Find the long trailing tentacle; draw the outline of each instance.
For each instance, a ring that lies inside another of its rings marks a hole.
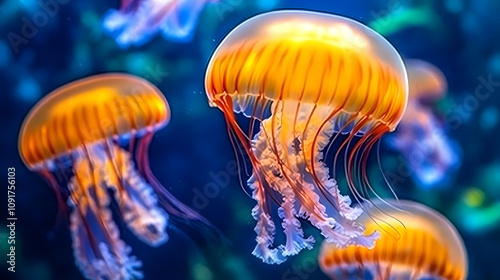
[[[153,189],[158,198],[160,203],[174,220],[179,220],[184,223],[197,229],[208,238],[226,243],[227,241],[218,228],[205,218],[194,210],[182,203],[163,186],[154,175],[151,170],[149,164],[149,156],[148,152],[150,143],[154,133],[150,132],[145,134],[139,142],[139,146],[137,150],[136,155],[139,172],[142,175],[137,178],[145,178],[145,180]]]
[[[60,189],[61,189],[56,179],[53,175],[49,170],[48,168],[44,168],[39,171],[38,172],[42,178],[46,179],[45,180],[49,185],[53,191],[56,197],[56,199],[58,206],[58,214],[57,218],[56,225],[59,225],[63,220],[64,222],[66,215],[70,212],[65,202],[65,199],[61,193]]]
[[[224,114],[226,120],[231,130],[236,136],[239,140],[243,147],[252,165],[253,170],[253,174],[263,174],[260,172],[261,166],[258,160],[255,155],[255,151],[259,151],[259,148],[252,145],[252,140],[247,137],[249,136],[245,134],[239,126],[235,118],[233,111],[233,105],[230,97],[226,96],[222,99],[217,101],[218,106],[220,107]],[[265,184],[261,184],[264,189],[266,195],[268,195],[273,199],[275,203],[279,204],[280,199],[276,198],[274,194],[270,188]]]
[[[242,177],[240,158],[241,147],[238,145],[237,141],[237,137],[231,128],[229,123],[226,122],[227,126],[227,130],[231,145],[232,146],[235,157],[238,170],[238,180],[240,187],[248,197],[252,197],[252,195],[250,194],[245,186],[246,186]],[[243,156],[241,160],[243,163],[243,171],[244,169],[246,176],[250,176],[244,156]]]
[[[373,128],[373,132],[368,133],[357,142],[352,149],[348,159],[346,159],[346,170],[352,170],[349,172],[346,171],[346,175],[351,174],[349,182],[352,184],[354,178],[360,178],[360,186],[366,190],[365,192],[368,198],[367,202],[362,205],[363,209],[374,223],[378,225],[381,230],[397,239],[401,234],[387,221],[380,217],[384,217],[396,220],[399,223],[404,227],[404,225],[396,218],[380,208],[376,204],[370,203],[371,199],[369,194],[372,193],[376,196],[378,200],[392,208],[399,209],[393,204],[388,202],[375,191],[368,179],[366,171],[367,161],[374,144],[377,143],[381,136],[386,133],[387,129],[384,125],[378,125]],[[359,172],[360,172],[359,177],[355,176],[355,172],[351,169],[356,167],[355,158],[359,152],[361,155]],[[395,231],[393,232],[389,232],[386,227],[381,226],[380,223],[384,224]],[[374,215],[371,211],[375,211],[381,215]]]
[[[334,132],[335,122],[334,121],[327,123],[324,122],[319,126],[323,128],[320,131],[316,126],[312,131],[311,136],[305,140],[304,147],[309,147],[315,151],[305,150],[310,153],[311,159],[306,158],[309,162],[312,177],[318,188],[324,188],[326,196],[331,197],[330,201],[338,213],[336,217],[337,221],[333,224],[336,231],[346,236],[343,243],[341,238],[337,240],[327,236],[327,241],[331,242],[335,242],[342,245],[349,243],[355,243],[362,244],[368,247],[373,246],[374,242],[378,237],[376,233],[370,236],[363,236],[363,227],[355,222],[357,218],[361,213],[360,208],[350,208],[351,202],[348,196],[344,196],[340,194],[337,184],[333,179],[329,179],[329,174],[328,169],[322,161],[323,157],[322,151],[327,145],[331,136]],[[347,120],[341,130],[345,129],[353,120],[352,118]],[[336,115],[335,111],[331,114]],[[314,145],[310,143],[319,143]]]
[[[157,193],[162,204],[169,213],[176,216],[183,218],[202,221],[203,222],[207,222],[206,219],[181,202],[163,187],[161,183],[157,179],[152,172],[149,165],[149,153],[148,155],[149,145],[153,136],[153,132],[150,132],[143,136],[143,137],[140,141],[138,149],[136,153],[138,168],[141,174],[143,174],[146,179],[151,185]]]

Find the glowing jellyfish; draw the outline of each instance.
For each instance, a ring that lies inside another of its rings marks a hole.
[[[280,263],[305,248],[311,248],[315,240],[311,237],[305,238],[299,218],[307,219],[322,232],[327,241],[342,245],[354,243],[372,247],[378,234],[363,235],[364,227],[355,220],[363,212],[359,207],[352,208],[350,197],[341,195],[335,180],[329,178],[329,169],[325,163],[323,151],[327,145],[336,141],[339,134],[348,135],[339,143],[334,162],[345,147],[345,171],[348,184],[357,200],[363,199],[358,190],[369,186],[365,172],[369,151],[383,134],[395,129],[404,112],[407,100],[407,81],[405,67],[398,53],[385,39],[364,25],[345,17],[315,12],[289,10],[266,13],[247,20],[230,32],[212,56],[206,72],[205,86],[210,105],[219,108],[224,115],[232,136],[237,138],[248,155],[253,167],[253,174],[248,182],[257,204],[251,213],[256,221],[257,245],[252,253],[267,263]],[[286,244],[273,248],[275,226],[268,203],[271,199],[281,204],[278,211],[286,237]],[[234,113],[241,113],[251,119],[246,133]],[[260,131],[254,135],[256,121],[260,121]]]
[[[425,61],[414,59],[406,59],[408,78],[409,76],[409,96],[410,100],[424,100],[433,101],[444,97],[447,90],[447,82],[443,73],[435,66]]]
[[[342,248],[337,247],[332,244],[323,243],[319,258],[319,263],[322,270],[332,279],[434,279],[461,280],[466,279],[468,267],[467,255],[465,247],[461,238],[454,226],[444,217],[437,212],[421,204],[410,201],[393,202],[401,208],[399,210],[382,203],[377,203],[378,214],[370,216],[363,214],[359,219],[366,227],[367,234],[379,229],[381,236],[373,249],[353,245]],[[372,277],[366,278],[366,273],[370,273]],[[387,219],[389,215],[391,219]]]
[[[154,132],[166,125],[170,118],[170,110],[163,94],[149,82],[134,76],[122,74],[103,74],[76,81],[55,90],[38,103],[27,116],[21,129],[19,140],[19,151],[24,162],[28,168],[41,174],[52,186],[63,209],[64,203],[63,191],[59,184],[66,183],[69,189],[68,204],[71,209],[70,222],[74,253],[77,265],[88,279],[135,279],[143,277],[139,269],[141,262],[131,255],[131,248],[120,239],[118,228],[114,222],[109,207],[111,202],[110,191],[114,194],[120,216],[132,232],[148,245],[157,246],[167,241],[168,213],[188,219],[203,220],[200,216],[179,202],[160,185],[151,172],[148,160],[148,148]],[[158,201],[164,206],[167,212],[158,206]]]
[[[446,135],[446,127],[438,120],[437,115],[429,104],[445,96],[447,89],[447,82],[442,72],[434,66],[426,62],[418,60],[407,60],[407,66],[409,85],[409,100],[407,109],[396,132],[389,139],[389,144],[402,153],[412,170],[412,177],[419,186],[426,188],[433,187],[446,182],[450,175],[458,168],[460,161],[457,150],[457,144]]]
[[[131,45],[141,45],[147,42],[160,30],[164,37],[169,40],[182,42],[191,40],[193,36],[199,15],[206,4],[210,2],[214,2],[217,0],[122,0],[121,6],[119,10],[110,10],[103,21],[103,27],[116,41],[119,46],[123,48],[127,48]]]

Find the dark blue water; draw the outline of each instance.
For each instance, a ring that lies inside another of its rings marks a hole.
[[[177,223],[177,229],[169,229],[170,241],[156,249],[142,243],[119,221],[122,237],[133,249],[133,253],[142,260],[145,279],[188,279],[199,280],[222,279],[325,279],[316,262],[321,238],[314,228],[304,225],[306,233],[317,236],[315,249],[291,258],[283,265],[266,265],[251,255],[255,240],[251,210],[255,202],[241,191],[238,176],[233,172],[234,156],[222,113],[208,106],[203,83],[204,71],[211,53],[226,33],[243,20],[268,9],[299,8],[337,13],[368,23],[378,20],[381,31],[405,58],[419,58],[431,62],[443,71],[450,85],[447,97],[433,105],[448,128],[448,134],[459,144],[462,161],[459,171],[451,175],[447,183],[429,190],[419,188],[412,181],[411,176],[405,176],[393,186],[399,196],[426,204],[441,212],[454,223],[464,240],[469,256],[469,279],[497,279],[500,244],[500,148],[498,144],[500,92],[500,4],[495,0],[347,1],[328,0],[225,1],[207,6],[203,11],[193,41],[189,43],[172,43],[157,35],[144,46],[121,49],[101,29],[102,16],[110,9],[119,7],[118,1],[65,1],[55,13],[39,18],[44,9],[34,0],[1,0],[0,5],[0,111],[3,131],[0,143],[2,149],[1,170],[6,178],[8,166],[16,168],[16,273],[7,272],[6,256],[8,231],[3,225],[0,229],[1,279],[45,280],[50,279],[84,279],[74,262],[68,225],[64,218],[59,224],[57,202],[51,190],[41,178],[24,167],[17,152],[18,133],[23,119],[33,105],[46,94],[65,83],[93,74],[115,71],[132,73],[151,81],[165,94],[172,111],[172,119],[167,127],[157,132],[150,147],[151,168],[161,182],[180,200],[199,211],[223,233],[228,242],[224,243],[206,239],[194,230]],[[396,153],[382,146],[383,170],[395,172],[403,164]],[[7,208],[6,188],[2,188],[1,208]],[[38,22],[34,29],[26,27],[27,22]]]

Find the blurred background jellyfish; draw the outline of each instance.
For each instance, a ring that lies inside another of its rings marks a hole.
[[[131,255],[131,248],[120,239],[119,231],[112,218],[110,193],[113,193],[118,206],[118,213],[131,231],[144,242],[152,246],[159,246],[167,241],[168,213],[188,219],[203,220],[198,214],[187,208],[164,189],[151,173],[148,160],[148,148],[154,132],[166,125],[170,118],[170,110],[163,94],[149,82],[134,76],[123,74],[102,74],[76,81],[55,90],[39,102],[28,114],[21,129],[19,140],[19,150],[23,161],[29,169],[41,174],[55,191],[61,209],[67,209],[64,204],[66,191],[60,185],[67,184],[69,192],[67,203],[71,209],[70,220],[74,254],[78,266],[88,279],[141,279],[142,273],[138,270],[142,263]],[[159,201],[168,212],[158,206]]]
[[[408,106],[397,130],[388,139],[389,145],[401,152],[412,170],[412,177],[418,186],[425,188],[431,188],[444,183],[460,165],[457,144],[447,136],[445,125],[439,119],[432,107],[432,103],[444,97],[447,91],[447,82],[442,72],[432,64],[419,60],[407,60],[407,67],[409,86],[409,97]]]
[[[378,236],[375,232],[364,236],[364,227],[356,221],[363,209],[351,206],[351,197],[342,195],[324,160],[329,152],[322,153],[329,144],[336,143],[333,172],[341,151],[345,149],[344,170],[348,185],[356,201],[364,200],[371,188],[366,175],[366,166],[370,151],[382,135],[395,129],[403,115],[407,100],[407,79],[405,67],[397,51],[382,37],[364,25],[344,17],[329,14],[296,10],[264,13],[244,22],[227,35],[213,55],[206,71],[205,88],[211,106],[219,108],[224,114],[232,142],[238,140],[251,161],[253,173],[248,182],[257,204],[251,213],[256,221],[257,245],[252,253],[267,263],[280,263],[305,248],[312,249],[314,237],[305,238],[299,218],[306,219],[322,232],[328,242],[344,245],[353,243],[371,247]],[[274,247],[275,226],[269,204],[271,200],[280,205],[278,211],[286,237],[286,244]],[[238,121],[235,113],[240,113],[249,118],[248,128]]]
[[[172,41],[182,42],[191,41],[194,34],[199,15],[204,7],[209,2],[214,2],[217,0],[122,0],[120,10],[110,10],[103,19],[103,27],[115,40],[118,45],[123,48],[127,48],[131,45],[139,46],[144,44],[160,31],[165,38]]]
[[[363,214],[359,220],[365,225],[367,234],[376,230],[381,231],[381,236],[373,249],[353,245],[341,248],[327,242],[323,243],[319,257],[319,263],[322,271],[332,279],[432,279],[465,280],[468,272],[468,260],[466,250],[462,239],[455,228],[445,217],[428,207],[412,201],[398,201],[393,203],[401,209],[394,208],[382,203],[376,203],[378,214],[370,216]],[[387,220],[387,215],[393,218]],[[387,221],[379,223],[380,219]]]

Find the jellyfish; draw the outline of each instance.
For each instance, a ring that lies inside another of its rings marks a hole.
[[[407,81],[405,67],[399,54],[384,38],[360,23],[338,15],[298,10],[266,12],[245,21],[229,33],[215,51],[206,70],[205,87],[210,106],[219,108],[225,117],[230,137],[236,152],[241,148],[251,163],[252,173],[247,183],[257,204],[251,212],[256,222],[257,244],[252,253],[267,263],[282,263],[287,257],[312,248],[315,241],[312,236],[305,237],[300,220],[306,220],[319,229],[327,241],[338,245],[357,244],[372,247],[379,234],[363,235],[364,226],[356,221],[362,211],[361,207],[351,207],[351,197],[340,194],[335,175],[330,176],[330,169],[325,162],[327,146],[337,142],[332,171],[344,149],[344,171],[348,186],[357,201],[366,200],[366,193],[371,187],[365,174],[370,151],[382,135],[395,129],[405,110],[407,99]],[[274,245],[276,227],[272,215],[270,201],[279,205],[277,210],[286,239],[282,245]],[[249,119],[237,117],[238,112]]]
[[[412,177],[416,184],[423,188],[431,188],[447,182],[450,176],[459,167],[460,161],[457,145],[447,134],[445,125],[440,121],[430,105],[430,103],[443,98],[447,90],[447,82],[442,72],[432,64],[419,60],[407,60],[407,67],[409,86],[409,99],[408,106],[397,130],[394,134],[387,138],[390,146],[399,151],[408,163],[412,170]]]
[[[149,41],[159,30],[167,40],[182,42],[187,42],[192,39],[198,19],[199,15],[206,4],[210,2],[214,2],[217,0],[122,0],[120,10],[110,10],[105,16],[103,22],[103,29],[113,37],[118,45],[123,48],[127,48],[131,45],[139,46],[144,44]]]
[[[131,248],[120,239],[120,232],[112,217],[113,213],[109,208],[113,197],[116,202],[118,215],[139,239],[152,246],[158,246],[169,240],[166,231],[170,214],[176,217],[200,221],[205,219],[181,203],[161,186],[149,168],[148,149],[154,133],[166,125],[170,118],[170,109],[164,96],[157,88],[145,80],[131,75],[110,73],[88,77],[68,84],[53,91],[39,102],[26,117],[22,126],[19,139],[19,149],[22,160],[29,169],[40,174],[54,190],[62,211],[69,214],[73,250],[77,265],[87,279],[104,280],[142,279],[141,263],[131,252]],[[67,184],[67,189],[61,188],[62,184]]]
[[[376,202],[377,214],[368,215],[364,214],[359,219],[366,227],[366,232],[381,231],[381,236],[373,249],[353,245],[342,248],[324,242],[321,248],[319,256],[319,264],[322,271],[332,279],[435,279],[462,280],[466,279],[468,267],[467,253],[462,239],[454,226],[443,216],[427,206],[411,201],[392,201],[397,208],[384,203]]]

